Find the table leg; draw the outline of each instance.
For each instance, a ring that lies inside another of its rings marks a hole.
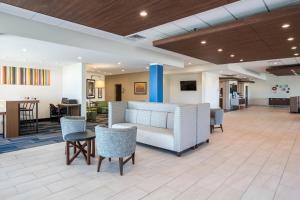
[[[92,139],[92,151],[91,156],[94,157],[95,157],[95,139]]]
[[[38,133],[38,103],[36,103],[36,133]]]
[[[87,164],[90,165],[91,150],[91,140],[87,140],[86,143],[87,141]]]
[[[3,115],[3,120],[2,127],[3,125],[3,130],[2,135],[3,133],[3,138],[5,138],[5,115],[3,113],[2,117]]]

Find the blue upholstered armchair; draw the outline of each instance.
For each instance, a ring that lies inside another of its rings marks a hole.
[[[100,172],[101,163],[105,158],[109,158],[110,161],[113,156],[119,158],[120,172],[121,177],[123,174],[123,165],[132,159],[132,164],[136,163],[135,162],[135,154],[136,144],[137,128],[135,127],[120,129],[109,128],[105,128],[98,126],[95,128],[96,132],[96,147],[99,158],[97,171]],[[125,157],[129,157],[125,160],[124,159]]]
[[[217,108],[215,109],[211,109],[210,112],[210,124],[211,134],[215,128],[221,128],[221,129],[223,133],[223,127],[224,115],[224,111],[221,109]],[[215,127],[218,126],[220,127]]]
[[[61,124],[61,128],[64,141],[67,134],[69,134],[77,132],[82,132],[86,131],[86,122],[84,117],[70,116],[66,117],[62,117],[60,120]]]

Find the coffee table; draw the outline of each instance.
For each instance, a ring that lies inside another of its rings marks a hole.
[[[95,157],[95,133],[92,131],[86,130],[88,131],[82,132],[78,132],[69,134],[65,136],[66,146],[66,165],[70,165],[75,158],[81,153],[82,153],[85,158],[87,164],[90,165],[90,161],[91,157]],[[70,148],[73,147],[74,149],[74,154],[70,159]]]

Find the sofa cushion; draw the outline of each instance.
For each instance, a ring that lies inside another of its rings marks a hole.
[[[152,111],[151,114],[151,123],[150,123],[152,127],[165,128],[167,127],[167,112],[162,112]]]
[[[174,136],[173,131],[169,129],[153,127],[130,123],[120,123],[112,125],[112,128],[127,128],[135,126],[137,127],[137,142],[150,145],[153,146],[170,150],[174,150]]]
[[[168,113],[167,116],[167,128],[169,129],[173,129],[174,127],[174,113]]]
[[[137,110],[137,119],[136,123],[138,124],[147,125],[145,126],[150,126],[151,115],[151,111],[141,110]]]
[[[125,114],[125,121],[128,123],[137,123],[137,110],[133,109],[126,109]]]

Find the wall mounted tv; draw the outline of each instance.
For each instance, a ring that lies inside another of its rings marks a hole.
[[[196,81],[197,80],[193,80],[189,81],[180,81],[180,85],[181,91],[195,91],[197,90]]]

